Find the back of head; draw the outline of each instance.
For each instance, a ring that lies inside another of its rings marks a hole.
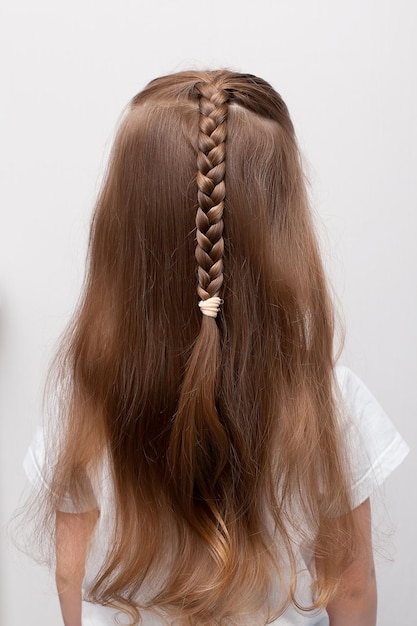
[[[339,558],[341,529],[337,517],[350,509],[345,465],[340,448],[333,391],[333,316],[309,211],[294,129],[284,102],[269,84],[255,76],[225,71],[185,72],[154,80],[132,100],[119,130],[93,220],[88,271],[83,298],[61,351],[61,378],[68,381],[61,403],[67,429],[53,486],[55,508],[70,486],[75,498],[82,497],[82,476],[94,469],[105,450],[112,468],[116,517],[114,541],[90,595],[98,601],[138,611],[141,586],[152,578],[155,592],[146,603],[197,624],[218,623],[263,610],[266,619],[295,598],[296,569],[293,536],[313,542],[322,565],[317,575],[317,593],[312,606],[324,604],[335,590],[335,577],[345,562]],[[280,597],[271,602],[273,579],[281,578]]]

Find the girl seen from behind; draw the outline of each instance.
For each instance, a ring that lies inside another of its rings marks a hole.
[[[36,487],[42,514],[40,535],[55,540],[57,582],[65,626],[125,624],[260,625],[270,623],[289,625],[373,626],[376,622],[376,597],[372,555],[369,496],[406,454],[407,447],[362,382],[351,371],[335,366],[333,313],[314,231],[293,127],[284,101],[267,82],[253,75],[224,71],[178,73],[154,80],[131,101],[118,132],[92,223],[88,268],[82,299],[61,346],[54,370],[60,410],[49,429],[37,436],[26,458],[26,471]]]

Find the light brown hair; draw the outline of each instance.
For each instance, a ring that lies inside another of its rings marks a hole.
[[[53,510],[69,492],[75,501],[85,498],[86,478],[108,456],[114,488],[115,535],[89,597],[95,601],[120,607],[138,620],[141,606],[137,599],[143,586],[154,580],[148,605],[178,619],[180,623],[203,624],[237,623],[242,615],[263,614],[265,622],[291,602],[297,603],[297,551],[302,541],[312,546],[319,567],[313,573],[315,596],[311,607],[324,606],[335,593],[338,577],[353,555],[355,533],[351,516],[347,466],[340,441],[334,386],[333,313],[312,222],[294,130],[285,103],[270,85],[256,76],[225,71],[179,73],[154,80],[131,101],[118,132],[92,223],[88,268],[83,297],[58,357],[63,440],[49,498]],[[197,300],[219,295],[224,300],[217,319],[201,315]],[[281,594],[271,601],[278,580]]]

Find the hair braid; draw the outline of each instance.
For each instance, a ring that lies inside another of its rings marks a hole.
[[[168,463],[171,470],[171,487],[183,516],[205,542],[212,558],[217,565],[217,573],[220,578],[230,565],[229,535],[219,505],[220,478],[228,461],[229,453],[229,440],[217,410],[220,356],[220,334],[216,323],[208,318],[216,317],[220,300],[219,295],[223,280],[223,211],[225,195],[225,149],[227,106],[228,94],[213,83],[200,82],[195,86],[199,97],[200,117],[198,141],[197,167],[198,207],[196,217],[196,246],[195,255],[198,266],[198,281],[197,292],[201,299],[200,304],[203,315],[200,331],[193,346],[184,377],[174,422],[172,427],[168,452]],[[206,302],[206,309],[201,306]]]
[[[197,166],[198,207],[196,217],[196,246],[195,255],[198,266],[198,294],[203,301],[218,296],[223,282],[223,254],[224,250],[223,231],[223,210],[226,191],[225,182],[225,143],[227,131],[226,121],[228,109],[227,102],[229,98],[228,92],[212,83],[199,83],[197,87],[199,98],[200,119],[199,126]]]

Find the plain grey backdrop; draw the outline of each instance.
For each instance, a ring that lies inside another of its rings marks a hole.
[[[1,192],[0,257],[1,332],[0,351],[1,586],[0,622],[8,626],[35,624],[55,626],[61,622],[50,576],[12,548],[5,529],[25,483],[21,463],[40,414],[44,377],[57,340],[73,310],[82,281],[90,215],[113,133],[123,107],[152,77],[182,69],[227,67],[263,76],[282,94],[290,109],[304,155],[327,266],[344,313],[347,332],[342,360],[364,379],[411,446],[411,454],[387,482],[375,523],[381,549],[390,559],[377,556],[380,600],[379,626],[412,625],[412,605],[417,593],[415,527],[417,503],[416,425],[417,325],[416,261],[417,77],[416,3],[412,0],[269,0],[213,0],[206,2],[75,0],[67,4],[54,0],[4,2],[0,10],[1,114]],[[392,537],[384,535],[386,529],[395,531]]]

